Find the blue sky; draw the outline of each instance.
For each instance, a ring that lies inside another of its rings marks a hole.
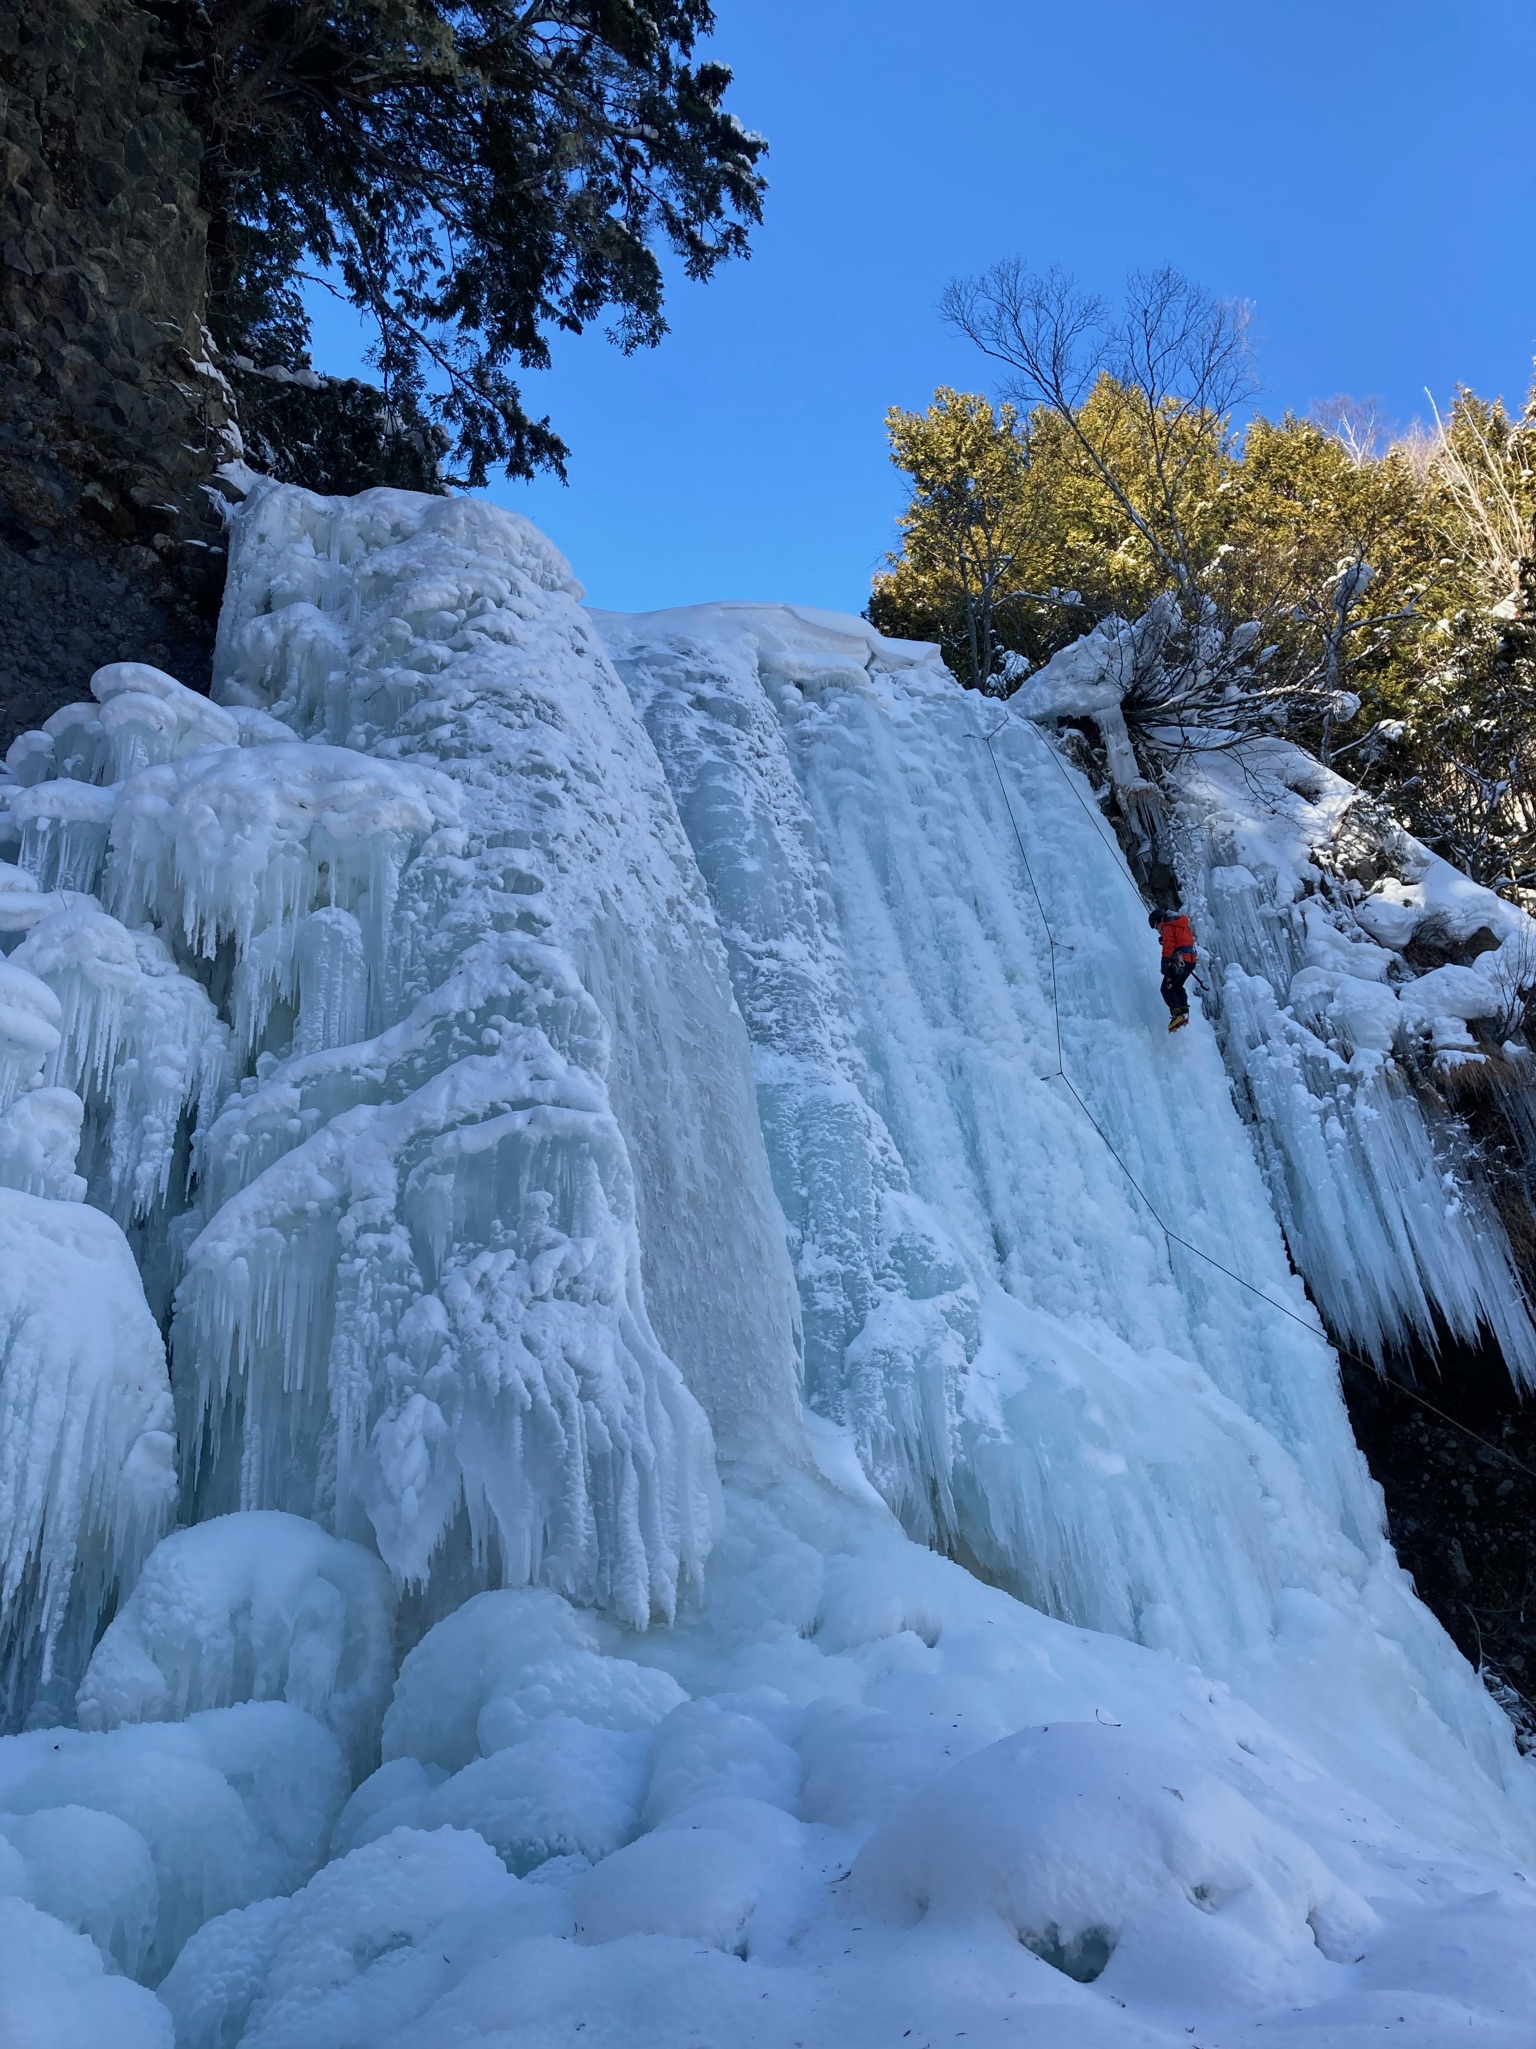
[[[1464,383],[1522,398],[1536,335],[1530,232],[1536,213],[1536,156],[1518,80],[1531,29],[1527,0],[1075,0],[716,0],[718,52],[737,72],[728,105],[770,139],[768,210],[751,261],[670,294],[671,333],[658,350],[625,359],[596,333],[557,344],[554,369],[525,379],[525,395],[571,443],[570,484],[494,485],[491,496],[533,517],[569,555],[594,604],[632,610],[713,598],[783,598],[857,611],[893,535],[902,482],[886,458],[882,418],[888,404],[922,405],[938,382],[990,389],[987,366],[938,322],[934,303],[946,279],[1009,254],[1064,266],[1109,292],[1131,267],[1172,263],[1215,291],[1254,302],[1264,411],[1301,410],[1334,392],[1377,396],[1403,422]],[[347,322],[325,319],[316,337],[321,368],[354,368],[358,344]]]

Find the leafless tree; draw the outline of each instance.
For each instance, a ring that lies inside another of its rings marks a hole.
[[[1358,398],[1339,392],[1314,404],[1309,413],[1310,421],[1339,444],[1358,468],[1378,458],[1392,438],[1380,399],[1374,396]]]
[[[1476,402],[1458,406],[1451,421],[1444,419],[1431,396],[1436,428],[1430,460],[1431,469],[1457,508],[1469,543],[1468,554],[1483,584],[1497,595],[1496,616],[1515,617],[1519,613],[1522,564],[1536,552],[1536,542],[1528,509],[1532,472],[1536,467],[1536,433],[1527,420],[1509,424],[1498,407],[1481,408]]]
[[[1191,744],[1236,743],[1253,732],[1303,728],[1328,759],[1336,726],[1351,719],[1359,701],[1346,685],[1358,658],[1397,624],[1369,606],[1371,534],[1365,532],[1303,603],[1287,602],[1284,621],[1231,616],[1220,526],[1211,517],[1213,493],[1233,449],[1235,412],[1255,393],[1247,305],[1217,298],[1171,268],[1132,274],[1118,310],[1058,269],[1036,273],[1016,258],[949,285],[940,303],[945,318],[1009,373],[1005,394],[1021,410],[1042,407],[1057,418],[1168,580],[1169,590],[1136,633],[1123,709],[1146,754],[1165,758]],[[1374,411],[1339,399],[1328,431],[1350,436],[1357,461],[1378,431]],[[1128,404],[1097,414],[1086,402],[1101,378],[1110,378]]]
[[[1187,517],[1189,494],[1203,467],[1226,451],[1233,411],[1254,392],[1247,306],[1215,298],[1171,268],[1132,274],[1119,312],[1058,268],[1038,273],[1013,258],[995,265],[978,277],[952,280],[940,300],[942,316],[1011,373],[1005,395],[1022,409],[1043,405],[1060,419],[1119,508],[1180,590],[1193,592],[1204,568]],[[1140,489],[1104,442],[1083,420],[1083,406],[1094,386],[1106,373],[1129,397],[1149,489]]]

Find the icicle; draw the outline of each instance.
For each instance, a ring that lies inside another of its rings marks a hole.
[[[147,663],[118,662],[96,670],[89,685],[101,709],[98,716],[103,749],[111,768],[102,780],[120,783],[140,768],[157,765],[206,748],[240,745],[240,728],[232,714]]]
[[[1465,1020],[1496,1011],[1500,1001],[1494,974],[1450,966],[1415,976],[1390,942],[1405,944],[1423,913],[1369,898],[1356,918],[1346,895],[1302,894],[1323,879],[1311,854],[1356,793],[1283,743],[1267,743],[1245,778],[1221,758],[1194,763],[1181,772],[1196,830],[1185,828],[1198,928],[1226,1056],[1252,1110],[1265,1173],[1294,1258],[1333,1329],[1376,1361],[1416,1340],[1435,1348],[1442,1330],[1471,1345],[1491,1332],[1517,1380],[1536,1385],[1536,1327],[1503,1225],[1478,1180],[1469,1137],[1451,1112],[1411,1078],[1421,1042],[1447,1057],[1476,1057]],[[1517,951],[1521,914],[1448,870],[1440,883],[1465,931],[1490,922]],[[1402,837],[1398,860],[1428,870],[1431,858]]]
[[[128,1246],[115,1223],[88,1206],[0,1189],[0,1638],[7,1710],[13,1717],[59,1668],[71,1687],[98,1632],[103,1610],[171,1519],[175,1497],[173,1416],[163,1348]]]
[[[20,1090],[30,1088],[41,1076],[45,1063],[60,1045],[61,1008],[55,994],[20,961],[0,962],[0,1112],[10,1106]]]
[[[193,1115],[211,1116],[225,1081],[227,1036],[203,987],[179,970],[166,947],[149,932],[131,933],[88,898],[47,910],[12,956],[12,968],[28,968],[55,996],[60,1010],[60,1040],[47,1061],[46,1080],[74,1091],[90,1105],[92,1124],[86,1167],[93,1197],[125,1226],[167,1201],[176,1154]]]
[[[1455,1338],[1476,1345],[1481,1327],[1493,1332],[1517,1375],[1536,1377],[1536,1339],[1501,1227],[1452,1160],[1437,1153],[1423,1107],[1392,1063],[1348,1064],[1278,1006],[1269,982],[1233,964],[1220,983],[1229,1043],[1259,1117],[1270,1184],[1296,1258],[1332,1326],[1376,1359],[1419,1336],[1433,1343],[1438,1317]]]
[[[368,971],[362,930],[355,915],[338,907],[327,907],[310,914],[300,928],[296,946],[299,1009],[293,1049],[299,1055],[350,1044],[366,1036]]]
[[[62,777],[11,793],[7,807],[9,827],[19,841],[19,862],[45,891],[96,892],[107,857],[109,837],[119,792],[115,786],[100,787],[88,782]]]
[[[176,1347],[198,1407],[188,1418],[188,1440],[219,1444],[228,1408],[241,1420],[240,1505],[275,1504],[330,1521],[340,1535],[368,1532],[402,1585],[425,1583],[436,1551],[462,1510],[481,1554],[492,1548],[506,1578],[545,1581],[574,1598],[610,1606],[636,1626],[674,1609],[681,1577],[699,1572],[710,1526],[710,1446],[703,1420],[648,1330],[638,1292],[638,1253],[624,1150],[595,1083],[561,1061],[542,1033],[506,1029],[501,1054],[461,1059],[398,1102],[343,1111],[226,1201],[191,1249],[177,1306]],[[205,1500],[234,1484],[216,1458],[200,1483]]]
[[[103,899],[129,926],[149,918],[176,933],[191,959],[211,959],[226,939],[235,948],[234,1023],[237,1054],[244,1061],[259,1044],[275,1005],[294,997],[298,927],[314,908],[335,906],[369,924],[370,1021],[375,1029],[385,1021],[378,983],[388,945],[389,911],[399,871],[433,830],[457,818],[454,785],[431,769],[375,761],[346,749],[289,743],[212,749],[142,771],[123,786],[113,828]]]

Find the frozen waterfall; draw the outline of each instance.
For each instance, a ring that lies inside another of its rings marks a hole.
[[[1339,1396],[1336,1362],[1285,1250],[1307,1242],[1253,1086],[1240,1109],[1211,1024],[1167,1038],[1142,906],[1087,785],[1039,728],[956,686],[930,648],[886,640],[860,621],[777,604],[589,615],[564,561],[527,523],[484,503],[377,492],[341,501],[261,483],[236,519],[213,704],[141,664],[118,664],[13,753],[0,792],[0,1421],[0,1640],[11,1646],[11,1735],[0,1738],[0,2038],[40,2011],[115,2049],[531,2049],[583,2029],[647,2049],[700,2040],[836,2049],[949,2039],[1125,2049],[1175,2041],[1354,2043],[1401,2014],[1402,2041],[1518,2043],[1536,1993],[1536,1787],[1502,1717],[1397,1568]],[[1375,1261],[1361,1214],[1337,1279],[1411,1325],[1434,1259],[1467,1275],[1474,1318],[1504,1283],[1424,1210],[1412,1259]],[[1226,1038],[1259,942],[1223,925]],[[1239,904],[1230,833],[1203,884]]]

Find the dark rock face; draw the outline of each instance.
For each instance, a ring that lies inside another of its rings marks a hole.
[[[1387,1377],[1346,1356],[1341,1360],[1343,1385],[1356,1437],[1385,1496],[1389,1528],[1400,1562],[1412,1575],[1419,1594],[1473,1664],[1513,1720],[1522,1749],[1536,1751],[1536,1401],[1517,1392],[1496,1346],[1476,1350],[1447,1343],[1437,1364],[1426,1351],[1394,1362]]]
[[[233,400],[209,357],[203,329],[207,232],[198,204],[199,137],[149,68],[156,22],[128,0],[11,0],[0,12],[0,744],[82,693],[93,666],[124,657],[155,661],[194,687],[205,687],[224,562],[220,516],[206,486],[229,450]]]

